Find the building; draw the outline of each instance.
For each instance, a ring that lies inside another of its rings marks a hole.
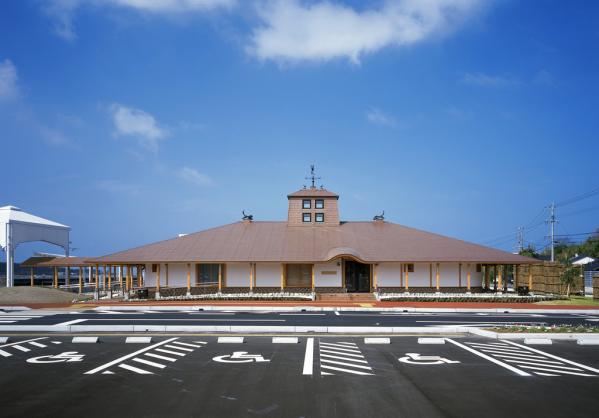
[[[152,287],[162,296],[170,296],[210,293],[275,292],[310,292],[323,293],[346,292],[477,292],[489,287],[491,266],[499,290],[504,288],[503,267],[536,263],[533,259],[388,222],[380,215],[371,221],[351,222],[340,221],[339,196],[327,189],[315,187],[313,175],[311,187],[305,187],[288,195],[288,215],[286,221],[256,221],[246,215],[241,221],[135,248],[98,258],[92,261],[98,266],[116,266],[143,271],[142,281],[145,286]],[[530,277],[523,279],[525,285],[529,285]]]

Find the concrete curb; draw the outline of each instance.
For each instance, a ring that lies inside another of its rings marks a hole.
[[[108,305],[110,306],[97,307],[93,310],[102,311],[137,311],[141,310],[158,311],[180,311],[184,310],[209,311],[229,311],[250,312],[254,311],[271,312],[332,312],[336,311],[341,312],[393,312],[412,313],[416,312],[429,313],[517,313],[540,314],[556,314],[560,313],[567,314],[599,314],[599,309],[528,309],[506,308],[430,308],[396,307],[391,308],[379,307],[329,307],[307,306],[280,307],[274,306],[221,306],[217,305],[195,306],[172,306],[156,305],[134,306],[130,305],[124,306],[120,306]]]

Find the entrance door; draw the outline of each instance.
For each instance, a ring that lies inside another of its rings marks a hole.
[[[370,292],[370,265],[352,261],[345,261],[345,283],[347,292]]]

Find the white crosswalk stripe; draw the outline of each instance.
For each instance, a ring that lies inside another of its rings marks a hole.
[[[115,374],[109,369],[113,366],[138,374],[145,375],[151,375],[155,374],[156,369],[161,370],[166,368],[168,364],[173,363],[200,348],[204,347],[207,343],[203,341],[193,341],[193,343],[178,341],[178,337],[174,337],[160,342],[117,359],[84,373],[85,374],[94,374],[100,372],[103,374]],[[132,361],[136,365],[131,365]]]
[[[497,359],[510,364],[514,367],[518,368],[523,371],[532,371],[535,375],[549,377],[557,377],[567,375],[590,377],[599,376],[599,370],[526,346],[521,345],[512,341],[507,341],[499,343],[484,343],[466,342],[467,345]]]
[[[320,375],[341,375],[345,374],[354,375],[374,375],[372,370],[357,344],[345,342],[327,342],[319,341],[319,349],[320,371]]]

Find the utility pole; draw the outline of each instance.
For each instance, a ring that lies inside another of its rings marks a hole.
[[[551,262],[555,262],[555,248],[554,227],[556,222],[555,211],[555,203],[553,202],[549,205],[550,214],[548,222],[550,226],[551,251]]]
[[[518,253],[522,252],[524,248],[524,227],[520,226],[517,230],[517,249]]]

